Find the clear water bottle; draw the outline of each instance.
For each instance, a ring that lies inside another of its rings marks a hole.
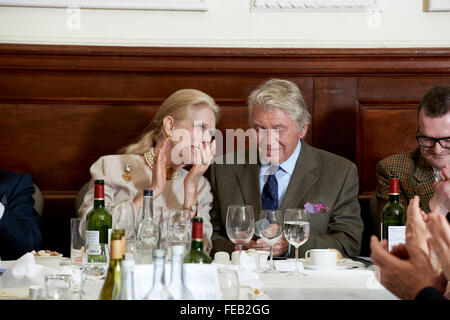
[[[124,261],[123,259],[121,266],[122,268],[122,276],[120,294],[119,292],[118,300],[133,300],[135,299],[134,292],[134,260],[130,259],[127,259],[127,255]]]
[[[153,284],[152,288],[146,296],[144,300],[172,300],[174,299],[172,295],[169,291],[165,283],[165,251],[162,249],[157,249],[154,251],[153,260],[154,271],[153,280]]]
[[[158,242],[160,235],[159,228],[153,218],[153,190],[144,190],[143,204],[142,209],[142,213],[143,219],[139,225],[138,229],[135,253],[135,264],[152,264],[152,259],[153,252],[157,247]]]
[[[168,288],[175,300],[192,300],[193,296],[191,292],[187,287],[184,282],[183,277],[183,259],[185,252],[185,245],[175,245],[171,247],[172,254],[171,271],[171,279]]]

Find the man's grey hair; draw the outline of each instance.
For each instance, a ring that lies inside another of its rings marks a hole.
[[[303,126],[308,125],[311,121],[311,117],[301,92],[297,85],[291,81],[274,78],[263,83],[251,93],[248,99],[248,108],[250,122],[252,116],[252,112],[255,106],[259,106],[265,109],[278,108],[285,112],[297,125],[297,131],[301,130]]]

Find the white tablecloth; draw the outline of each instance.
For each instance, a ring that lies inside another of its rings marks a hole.
[[[373,271],[369,270],[351,270],[323,271],[306,271],[307,275],[302,275],[295,277],[289,276],[285,274],[271,274],[259,273],[260,279],[264,286],[263,290],[267,298],[275,300],[343,300],[393,300],[398,298],[383,287],[379,283],[376,279]],[[242,297],[244,299],[246,291],[244,287]]]
[[[246,286],[240,288],[240,299],[244,300],[251,299],[294,300],[368,300],[394,300],[398,298],[387,290],[376,280],[374,271],[367,269],[344,269],[342,270],[303,270],[308,275],[301,275],[294,277],[283,273],[271,274],[259,272],[257,274],[262,285],[261,289],[263,294],[255,297],[249,296],[250,288]],[[10,267],[13,262],[7,262],[3,261],[3,267]],[[23,288],[25,295],[27,288]]]

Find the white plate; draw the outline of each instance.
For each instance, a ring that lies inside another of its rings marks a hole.
[[[28,300],[29,294],[29,288],[25,287],[16,287],[12,288],[0,288],[0,300],[9,300],[13,299],[14,300]]]

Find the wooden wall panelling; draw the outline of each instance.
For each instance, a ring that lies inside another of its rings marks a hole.
[[[314,88],[314,112],[313,116],[314,130],[314,137],[313,142],[314,146],[324,149],[330,152],[338,154],[354,162],[356,158],[355,151],[356,137],[355,133],[356,129],[356,89],[357,79],[354,77],[350,78],[344,77],[315,77]]]
[[[217,128],[223,131],[227,128],[248,128],[246,102],[248,95],[261,82],[272,77],[291,79],[300,86],[312,115],[312,122],[306,140],[314,146],[336,153],[357,162],[360,172],[361,204],[366,211],[367,196],[374,188],[374,166],[378,159],[397,150],[398,143],[383,140],[389,117],[404,120],[404,112],[409,114],[429,87],[435,84],[450,84],[450,52],[449,48],[373,49],[254,49],[232,48],[161,48],[0,44],[0,133],[2,140],[0,147],[0,168],[30,172],[45,196],[44,222],[47,235],[54,226],[61,227],[61,222],[74,215],[73,201],[79,188],[89,179],[89,167],[99,156],[112,153],[137,138],[162,101],[174,91],[183,88],[196,88],[210,94],[222,108],[222,119]],[[409,132],[411,123],[398,121],[394,132]],[[54,245],[59,235],[44,243]]]

